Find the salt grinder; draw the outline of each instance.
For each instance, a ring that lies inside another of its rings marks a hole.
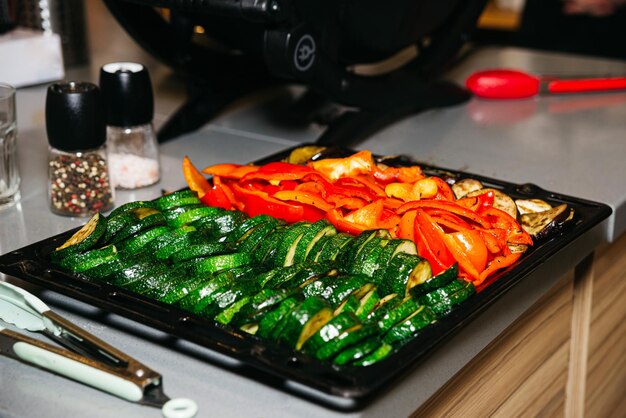
[[[114,196],[109,177],[106,147],[106,127],[102,113],[102,102],[99,89],[96,85],[86,82],[63,82],[53,84],[48,87],[46,101],[46,127],[49,144],[49,172],[48,193],[51,210],[55,213],[68,216],[86,216],[97,212],[109,210],[113,206]]]
[[[100,86],[104,99],[107,129],[107,143],[112,180],[114,187],[126,189],[134,189],[150,185],[159,181],[160,177],[159,157],[157,141],[152,122],[154,113],[154,103],[152,89],[149,74],[146,68],[141,64],[129,62],[108,63],[102,67],[100,73]]]

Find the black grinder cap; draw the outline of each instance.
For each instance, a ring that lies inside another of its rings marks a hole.
[[[154,111],[154,100],[149,73],[143,65],[131,62],[118,62],[106,64],[101,68],[99,84],[102,91],[106,115],[106,121],[107,125],[119,127],[128,127],[142,125],[152,122]]]
[[[49,144],[56,149],[67,152],[73,152],[98,148],[106,142],[106,125],[103,111],[102,98],[98,86],[88,82],[78,82],[71,81],[55,83],[48,87],[45,106],[46,128]]]

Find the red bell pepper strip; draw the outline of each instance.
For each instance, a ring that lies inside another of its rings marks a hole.
[[[435,275],[445,270],[452,265],[454,259],[447,248],[443,240],[444,232],[423,209],[417,208],[415,220],[415,239],[418,249],[418,254],[423,258],[428,260]]]
[[[435,209],[448,211],[452,213],[470,220],[480,225],[484,228],[490,228],[491,224],[484,218],[480,215],[468,209],[453,202],[449,202],[444,200],[421,200],[417,201],[408,202],[401,206],[396,212],[400,215],[409,210],[418,208],[425,209]]]
[[[340,179],[332,186],[332,193],[342,195],[349,197],[354,197],[362,199],[368,202],[372,202],[376,199],[376,195],[365,188],[366,187],[355,186],[353,181],[350,181],[350,179]],[[349,180],[351,184],[346,184],[347,182],[341,180]]]
[[[494,200],[495,196],[492,190],[472,197],[466,197],[456,200],[456,203],[467,208],[472,210],[476,212],[480,212],[483,208],[492,207]]]
[[[473,226],[467,221],[460,216],[457,215],[446,210],[434,209],[426,209],[426,211],[436,222],[452,231],[457,231],[473,229]]]
[[[240,180],[244,182],[254,180],[278,181],[285,180],[299,180],[308,174],[312,173],[313,171],[310,167],[282,162],[274,162],[261,166],[258,170],[247,174]]]
[[[237,208],[237,202],[232,191],[229,186],[228,186],[222,182],[219,176],[213,175],[213,186],[200,200],[207,205],[219,207],[230,210],[235,206]]]
[[[382,216],[378,223],[379,227],[383,229],[387,229],[393,237],[397,237],[401,221],[401,217],[391,210],[383,208]]]
[[[517,244],[532,245],[533,243],[531,236],[523,230],[517,221],[507,213],[494,207],[481,207],[479,213],[486,219],[496,228],[507,230],[507,243]]]
[[[390,209],[394,211],[404,204],[405,202],[395,198],[387,198],[385,199],[384,200],[384,207],[388,209]]]
[[[250,216],[265,214],[279,218],[291,223],[302,221],[316,222],[324,217],[324,212],[318,209],[304,205],[295,204],[282,201],[270,196],[263,191],[252,188],[252,186],[247,187],[243,187],[236,183],[233,183],[233,191],[236,197],[244,203],[243,211]]]
[[[384,188],[378,185],[374,180],[369,178],[366,176],[353,176],[352,179],[359,183],[363,185],[376,196],[381,197],[386,197],[386,194]]]
[[[449,184],[442,179],[434,176],[429,178],[433,179],[437,183],[438,187],[438,192],[434,199],[441,200],[453,202],[456,199],[454,193],[451,188]]]
[[[489,252],[496,254],[502,252],[507,246],[506,240],[507,236],[507,232],[502,229],[498,229],[494,228],[489,230],[479,230]]]

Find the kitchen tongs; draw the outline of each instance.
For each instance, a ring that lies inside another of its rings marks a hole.
[[[0,319],[21,329],[42,333],[66,348],[61,348],[18,333],[0,326],[0,354],[4,355],[78,381],[130,401],[157,407],[163,406],[169,399],[163,392],[161,375],[51,311],[43,301],[23,289],[5,282],[0,282]]]

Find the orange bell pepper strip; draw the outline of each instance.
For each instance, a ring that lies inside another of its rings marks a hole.
[[[369,203],[359,198],[345,196],[336,194],[331,194],[326,197],[326,199],[329,203],[333,204],[335,208],[343,208],[349,210],[354,210],[359,209]]]
[[[329,190],[328,190],[320,183],[313,181],[308,181],[306,182],[296,183],[296,186],[291,189],[311,193],[315,193],[325,199],[328,194]],[[283,185],[281,181],[281,186]]]
[[[401,238],[413,241],[415,241],[415,226],[416,210],[411,210],[404,213],[401,218],[398,234],[398,237]]]
[[[299,190],[280,190],[272,195],[277,199],[283,201],[293,201],[304,204],[313,206],[325,212],[330,210],[334,208],[334,206],[326,201],[320,196],[314,193],[310,193],[305,191]]]
[[[183,159],[183,174],[186,182],[189,188],[193,191],[197,193],[199,198],[202,198],[212,187],[211,185],[204,176],[193,164],[189,158],[186,155]]]
[[[224,163],[222,164],[218,164],[205,167],[202,171],[203,173],[211,175],[216,175],[225,178],[240,179],[247,174],[253,172],[258,171],[261,167],[254,165],[244,165]]]
[[[467,230],[467,231],[445,234],[443,238],[446,246],[452,255],[459,264],[460,269],[464,271],[473,280],[477,280],[486,266],[489,253],[485,244],[479,232],[474,230]]]
[[[410,183],[414,183],[419,180],[425,178],[424,174],[419,166],[397,167],[387,167],[381,168],[381,166],[377,166],[373,173],[374,178],[379,182],[385,184],[393,182]]]
[[[474,285],[478,286],[484,283],[486,279],[493,275],[497,271],[508,267],[512,265],[520,259],[522,253],[509,253],[498,256],[491,260],[485,269],[482,271],[477,279],[473,281]]]
[[[363,185],[376,196],[381,197],[386,197],[385,189],[379,185],[372,179],[367,176],[353,176],[352,179],[359,183]]]
[[[368,229],[366,226],[357,224],[353,222],[346,220],[339,209],[332,209],[326,213],[326,218],[335,228],[341,232],[357,235],[362,232]]]
[[[394,212],[406,202],[404,202],[398,199],[392,198],[387,198],[383,200],[384,207],[388,209],[393,210]]]
[[[348,157],[342,158],[323,159],[321,160],[309,162],[308,165],[317,171],[319,171],[332,181],[344,177],[371,173],[376,166],[370,151],[365,150],[356,153]]]
[[[390,211],[385,211],[382,200],[378,200],[359,209],[355,210],[344,216],[339,209],[333,209],[327,212],[326,217],[339,231],[357,234],[366,230],[375,229],[388,229],[393,236],[396,236],[398,224],[401,218]]]
[[[384,206],[383,205],[383,201],[380,199],[352,212],[351,212],[344,217],[349,222],[364,226],[368,229],[375,229],[379,227],[379,223],[382,218]]]

